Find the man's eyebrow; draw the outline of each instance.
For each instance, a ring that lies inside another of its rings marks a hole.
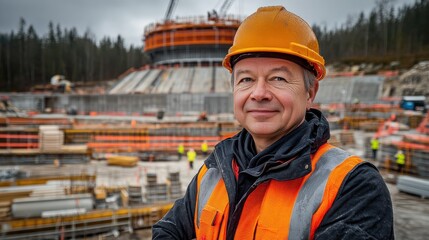
[[[286,66],[279,66],[281,67],[276,67],[269,70],[269,72],[286,72],[288,75],[293,76],[293,74],[290,69]],[[237,76],[241,74],[251,73],[253,71],[246,69],[240,69],[242,70],[238,70],[235,72]]]
[[[277,67],[270,70],[270,72],[275,72],[282,71],[287,73],[288,75],[293,76],[292,72],[290,70],[287,66],[279,66],[281,67]]]
[[[248,73],[252,72],[249,70],[237,70],[236,73],[236,75]]]

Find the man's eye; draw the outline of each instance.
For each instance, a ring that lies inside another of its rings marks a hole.
[[[281,77],[274,77],[273,80],[276,81],[282,81],[287,82],[287,80],[285,78]]]
[[[252,81],[252,79],[247,77],[246,78],[242,78],[237,82],[240,83],[247,83]]]

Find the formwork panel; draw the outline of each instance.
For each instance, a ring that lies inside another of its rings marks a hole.
[[[153,82],[154,82],[159,75],[161,71],[160,69],[150,69],[152,70],[147,70],[149,71],[147,75],[145,75],[141,82],[136,87],[134,91],[136,93],[142,93],[149,92]]]
[[[216,66],[215,69],[215,92],[218,93],[224,93],[224,92],[228,93],[232,93],[232,90],[230,80],[231,80],[230,73],[225,68],[220,66]]]
[[[133,72],[127,75],[121,80],[119,82],[116,86],[109,91],[110,94],[113,94],[122,93],[128,84],[132,81],[134,76],[136,73],[137,72]]]
[[[153,93],[167,93],[169,92],[171,87],[176,79],[174,78],[175,72],[173,69],[168,69],[164,71],[163,72],[159,77],[159,80],[157,81],[157,85],[153,87],[152,92]]]
[[[191,93],[195,93],[210,92],[212,88],[212,83],[211,79],[212,75],[212,68],[210,67],[200,67],[195,69],[195,72],[190,90]]]

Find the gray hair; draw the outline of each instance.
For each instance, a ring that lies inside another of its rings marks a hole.
[[[309,91],[314,85],[316,80],[316,76],[310,71],[304,68],[303,69],[303,73],[304,83],[306,91]],[[234,69],[233,69],[231,74],[231,78],[230,82],[231,84],[231,88],[233,91],[234,85]]]
[[[308,91],[315,85],[316,77],[312,72],[306,69],[303,69],[303,74],[305,87],[306,91]]]

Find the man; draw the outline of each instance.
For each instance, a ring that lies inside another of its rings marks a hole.
[[[393,239],[393,218],[390,195],[382,178],[374,166],[327,143],[329,136],[329,124],[320,111],[310,108],[318,89],[318,83],[325,75],[324,59],[319,55],[318,42],[309,25],[299,17],[279,6],[273,7],[263,7],[243,21],[236,33],[233,45],[222,63],[232,74],[234,109],[235,116],[244,129],[235,136],[219,143],[191,182],[184,197],[176,201],[172,208],[153,228],[153,239],[364,239]]]
[[[201,151],[204,157],[206,157],[208,153],[208,144],[207,140],[204,140],[202,144],[201,145]]]
[[[372,159],[375,161],[377,158],[377,152],[379,148],[379,141],[377,137],[373,137],[375,138],[372,138],[370,144],[371,142],[372,155]]]
[[[396,160],[397,170],[399,173],[402,173],[404,165],[405,165],[405,155],[402,150],[398,150],[398,151],[395,155]]]
[[[196,156],[196,153],[194,149],[192,148],[190,149],[189,149],[187,153],[187,157],[189,164],[190,169],[193,169],[193,164],[195,160]]]
[[[183,143],[180,143],[178,146],[177,150],[178,156],[178,160],[180,161],[182,156],[184,155],[185,151],[185,149]]]

